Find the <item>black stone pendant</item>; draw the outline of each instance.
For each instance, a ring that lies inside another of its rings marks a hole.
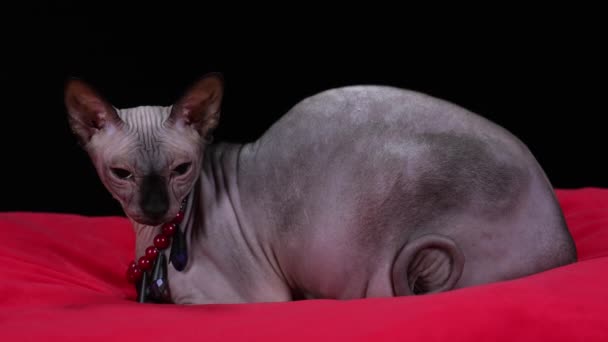
[[[140,303],[145,303],[147,298],[149,281],[147,272],[144,271],[140,280],[136,287],[137,291],[137,301]]]
[[[165,258],[164,253],[160,252],[157,256],[154,267],[152,272],[150,285],[149,288],[150,292],[150,296],[157,302],[170,302],[170,295],[168,283],[168,277],[166,257]]]
[[[172,237],[172,243],[170,255],[170,261],[173,265],[176,270],[180,272],[184,270],[187,264],[188,260],[188,256],[185,235],[180,228],[178,224]]]

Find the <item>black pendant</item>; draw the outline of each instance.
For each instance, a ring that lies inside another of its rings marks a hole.
[[[151,282],[149,288],[150,292],[150,296],[157,302],[170,302],[170,296],[168,282],[168,277],[166,257],[164,255],[161,251],[158,255],[156,259],[151,278]]]
[[[143,271],[142,277],[136,287],[137,291],[137,301],[140,303],[145,303],[148,292],[148,287],[149,283],[148,276],[146,271]]]
[[[178,224],[172,237],[172,243],[170,255],[170,261],[173,265],[176,270],[180,272],[184,270],[187,264],[188,260],[188,256],[185,235],[180,228]]]

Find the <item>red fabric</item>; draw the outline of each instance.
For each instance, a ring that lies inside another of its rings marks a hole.
[[[278,303],[185,306],[134,303],[135,292],[125,279],[125,268],[133,257],[134,236],[128,222],[124,218],[98,217],[43,213],[0,213],[2,240],[0,247],[0,335],[3,341],[101,340],[154,341],[273,340],[296,341],[338,340],[487,341],[608,341],[608,189],[587,188],[572,190],[556,190],[579,251],[580,261],[575,264],[521,279],[426,296],[342,301],[324,300]]]

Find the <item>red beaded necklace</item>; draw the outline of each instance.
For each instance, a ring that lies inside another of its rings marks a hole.
[[[185,198],[176,216],[172,221],[162,225],[161,232],[154,237],[153,244],[145,249],[145,255],[141,257],[137,261],[132,261],[128,267],[126,275],[129,282],[136,284],[136,288],[138,293],[138,302],[144,303],[150,300],[154,302],[166,302],[170,299],[167,275],[167,264],[165,254],[160,252],[166,249],[171,245],[170,261],[176,270],[181,271],[184,269],[187,263],[187,252],[185,238],[185,234],[181,231],[179,224],[184,220],[184,209],[186,200]]]

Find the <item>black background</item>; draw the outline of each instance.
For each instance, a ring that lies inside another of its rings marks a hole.
[[[557,15],[542,10],[535,14],[516,10],[500,20],[492,13],[474,15],[475,20],[448,13],[443,18],[432,12],[363,9],[359,16],[315,10],[319,17],[295,18],[296,8],[263,18],[246,8],[234,9],[222,16],[210,9],[158,7],[151,13],[118,7],[109,9],[96,5],[41,5],[4,14],[18,21],[3,28],[2,117],[2,193],[0,210],[69,212],[90,215],[123,215],[119,207],[102,186],[90,162],[68,129],[63,102],[63,83],[68,76],[80,76],[94,85],[117,107],[171,104],[194,79],[209,71],[223,72],[226,82],[223,115],[215,139],[243,142],[255,139],[296,102],[319,91],[336,86],[367,83],[386,84],[420,91],[454,102],[501,124],[526,143],[544,168],[555,188],[608,187],[608,170],[604,164],[606,143],[604,126],[605,70],[599,24],[592,17],[567,10]]]

